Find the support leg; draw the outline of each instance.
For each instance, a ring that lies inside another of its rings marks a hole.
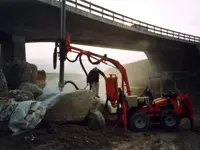
[[[26,57],[25,44],[25,37],[20,36],[8,35],[11,37],[6,41],[4,41],[1,45],[1,66],[2,68],[5,67],[6,63],[7,63],[14,60],[15,59],[23,60],[26,61]]]
[[[127,129],[127,109],[125,100],[124,99],[122,103],[123,111],[123,116],[122,117],[124,125],[124,128]]]

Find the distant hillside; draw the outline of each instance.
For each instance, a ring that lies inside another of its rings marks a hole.
[[[145,59],[145,60],[138,61],[133,63],[125,64],[124,66],[126,70],[128,77],[131,88],[134,94],[140,95],[141,91],[142,93],[144,89],[148,84],[148,79],[150,74],[152,70],[152,68],[148,60],[149,59]],[[106,76],[107,75],[112,73],[117,74],[117,75],[119,78],[119,84],[121,84],[121,75],[119,71],[114,68],[111,68],[105,71]]]

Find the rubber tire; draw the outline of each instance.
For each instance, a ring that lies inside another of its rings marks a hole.
[[[150,121],[149,117],[146,113],[142,112],[135,112],[131,114],[130,113],[130,117],[128,121],[129,123],[129,129],[132,131],[139,132],[143,132],[147,131],[150,123]],[[134,123],[136,118],[138,117],[138,116],[145,121],[146,121],[146,125],[142,128],[137,128]]]
[[[177,131],[179,128],[180,123],[180,119],[179,115],[172,110],[171,109],[168,109],[164,110],[161,114],[161,120],[160,120],[162,127],[168,131]],[[176,121],[176,124],[175,125],[171,127],[166,124],[164,120],[166,116],[168,116],[169,115],[173,115],[171,116],[175,117]]]

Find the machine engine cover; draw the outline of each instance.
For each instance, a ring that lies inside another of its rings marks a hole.
[[[131,96],[126,96],[126,99],[128,107],[138,107],[138,102],[137,95],[129,95]]]

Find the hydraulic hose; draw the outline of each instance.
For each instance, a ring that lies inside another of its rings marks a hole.
[[[93,62],[89,56],[87,56],[90,63],[94,65],[96,65],[100,64],[100,61],[98,60],[94,62]]]
[[[87,78],[88,75],[86,70],[83,64],[81,55],[79,53],[74,60],[70,60],[67,56],[66,58],[68,61],[73,63],[77,61],[79,57],[79,61],[82,68]],[[64,84],[65,85],[69,83],[73,85],[76,89],[77,90],[79,90],[78,86],[72,81],[65,81]]]
[[[75,58],[74,60],[70,60],[66,55],[66,58],[68,61],[73,63],[76,62],[79,56],[79,53]]]
[[[79,90],[78,86],[72,81],[65,81],[64,84],[65,85],[69,83],[73,85],[76,89],[77,90]]]
[[[82,62],[82,56],[80,54],[79,59],[79,61],[82,68],[87,78],[88,74]]]
[[[53,59],[53,68],[56,69],[57,67],[57,47],[54,48]]]
[[[87,80],[88,74],[83,64],[81,54],[79,57],[79,61],[82,68],[86,76],[86,80]],[[90,91],[91,89],[91,84],[90,86]],[[86,85],[86,87],[87,87],[87,86]]]
[[[59,47],[59,39],[57,39],[55,43],[55,46],[53,56],[53,68],[56,69],[57,67],[57,47]]]
[[[75,58],[74,60],[69,59],[66,55],[66,58],[68,61],[73,63],[77,61],[79,57],[79,61],[82,68],[86,76],[87,79],[88,75],[88,74],[83,64],[82,59],[82,57],[79,53]],[[89,62],[94,65],[100,64],[100,61],[99,60],[95,61],[92,61],[90,57],[88,55],[87,57]],[[74,87],[78,90],[79,89],[77,85],[72,81],[65,81],[64,84],[65,85],[68,83],[72,83],[70,84],[74,85]]]

